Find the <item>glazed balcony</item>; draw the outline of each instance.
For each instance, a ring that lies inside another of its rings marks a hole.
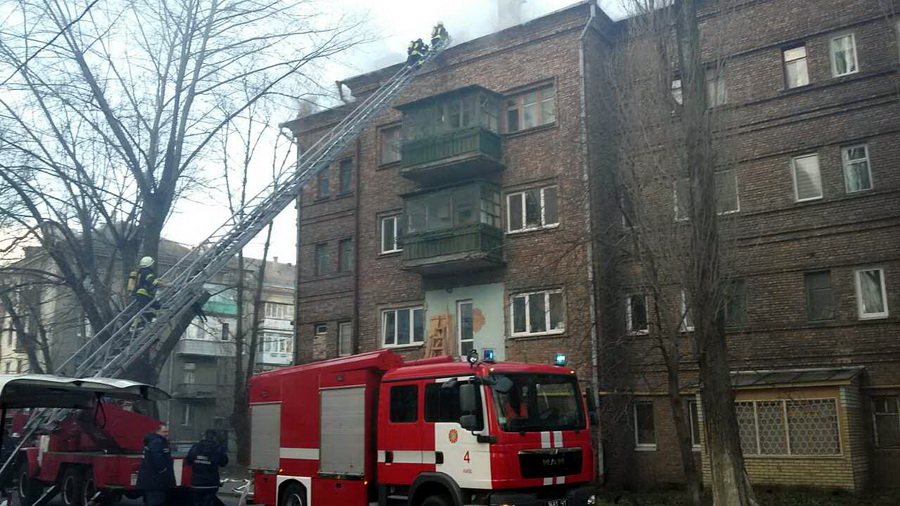
[[[182,383],[177,385],[172,395],[177,398],[190,398],[194,399],[217,398],[217,385],[213,384]]]

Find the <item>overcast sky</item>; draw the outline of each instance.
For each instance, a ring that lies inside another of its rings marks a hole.
[[[408,41],[420,37],[427,41],[432,27],[438,20],[443,21],[456,44],[496,31],[498,25],[497,0],[461,0],[447,1],[425,0],[311,0],[334,15],[342,12],[350,18],[361,20],[373,40],[325,64],[321,70],[321,82],[332,90],[335,81],[388,66],[404,59]],[[229,217],[223,195],[208,196],[200,194],[179,203],[164,232],[165,237],[189,245],[198,243]],[[294,263],[296,238],[295,211],[292,205],[276,219],[270,258],[277,256],[280,262]],[[523,22],[580,2],[573,0],[526,0],[521,8]],[[622,18],[622,10],[619,6],[623,0],[599,0],[602,9],[614,19]],[[263,239],[262,234],[245,251],[250,256],[261,257]],[[271,156],[264,156],[259,170],[266,174],[271,172]],[[297,111],[285,110],[283,116],[272,119],[277,123],[294,118]]]

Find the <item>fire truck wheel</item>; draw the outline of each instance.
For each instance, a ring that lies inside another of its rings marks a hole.
[[[62,501],[65,506],[81,506],[86,503],[83,502],[82,490],[84,478],[83,474],[77,467],[69,467],[63,472],[60,489]]]
[[[447,496],[443,495],[432,495],[427,497],[422,501],[421,506],[451,506],[452,502]]]
[[[293,483],[288,485],[282,493],[280,503],[279,501],[279,506],[305,506],[305,493],[300,484]]]
[[[25,506],[30,506],[39,498],[43,490],[43,488],[37,480],[32,479],[29,470],[27,460],[21,464],[18,474],[19,479],[17,488],[18,504]]]
[[[83,482],[82,491],[81,498],[82,496],[82,504],[88,504],[95,494],[96,492],[96,488],[94,480],[91,471],[88,471],[86,476]]]

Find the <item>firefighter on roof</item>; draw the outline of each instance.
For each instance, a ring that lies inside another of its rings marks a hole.
[[[432,48],[436,49],[440,45],[445,43],[449,37],[448,33],[444,26],[442,21],[438,21],[438,22],[433,28],[431,36],[431,42]]]
[[[139,269],[130,273],[129,280],[129,288],[132,298],[141,314],[134,324],[137,328],[141,328],[147,323],[153,320],[155,313],[154,309],[159,309],[159,303],[154,301],[159,283],[159,280],[156,275],[154,266],[155,262],[153,258],[149,256],[144,256],[139,263]],[[148,305],[149,309],[145,309]]]
[[[428,51],[428,47],[420,38],[413,41],[411,41],[408,47],[408,58],[407,63],[408,65],[415,64],[421,65],[422,60]]]

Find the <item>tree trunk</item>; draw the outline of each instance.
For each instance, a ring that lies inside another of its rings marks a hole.
[[[249,462],[249,441],[243,444],[246,438],[241,436],[249,433],[249,422],[246,411],[241,408],[245,403],[244,360],[244,266],[245,262],[242,250],[237,257],[238,280],[236,289],[237,307],[237,315],[235,339],[236,354],[235,377],[233,395],[234,403],[231,418],[231,423],[238,441],[238,450],[237,459],[240,464],[245,464]],[[247,447],[243,455],[242,450],[243,445]]]
[[[702,485],[701,478],[694,459],[694,453],[689,419],[685,415],[685,404],[680,393],[680,377],[677,363],[673,364],[668,363],[672,359],[667,359],[668,383],[668,396],[673,418],[675,425],[680,457],[685,481],[686,497],[689,504],[696,506],[701,504]]]

